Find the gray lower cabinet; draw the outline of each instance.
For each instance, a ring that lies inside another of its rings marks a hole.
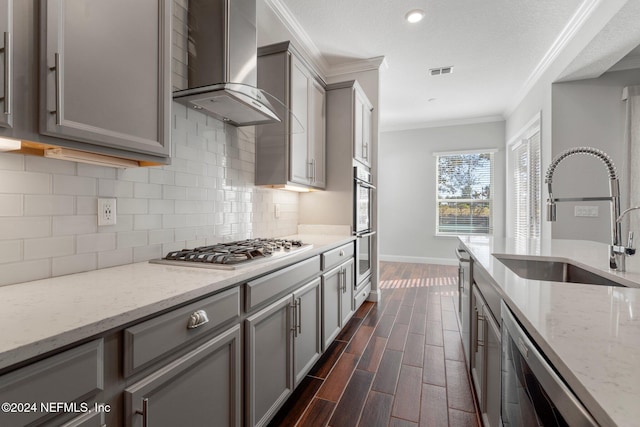
[[[501,355],[501,339],[500,328],[487,304],[478,288],[474,285],[472,289],[471,303],[472,307],[471,316],[471,374],[484,426],[491,427],[501,425],[500,417],[501,373],[500,367]]]
[[[323,274],[322,279],[323,324],[323,350],[328,347],[353,314],[354,266],[353,257],[350,260],[331,270]]]
[[[154,372],[145,378],[125,389],[125,425],[132,427],[138,426],[171,427],[182,425],[197,426],[211,425],[240,427],[241,423],[241,330],[240,325],[236,325],[216,335],[192,351]]]
[[[247,391],[246,424],[250,426],[261,426],[267,423],[304,377],[321,355],[321,307],[320,278],[316,278],[246,319],[246,361]]]
[[[293,307],[291,295],[287,295],[246,319],[245,323],[246,343],[246,389],[247,393],[246,406],[246,426],[261,426],[267,423],[291,393],[294,387],[292,366],[293,334]]]
[[[170,156],[170,122],[171,88],[170,72],[171,0],[112,0],[108,1],[86,0],[42,0],[41,4],[40,113],[40,132],[46,135],[136,152],[165,156]]]
[[[295,387],[299,384],[311,368],[319,358],[322,352],[321,339],[321,320],[322,316],[321,305],[321,279],[317,278],[293,293],[294,305],[295,309],[293,314],[297,317],[294,322],[294,371]]]
[[[103,365],[103,339],[97,339],[11,372],[0,377],[0,402],[7,402],[11,405],[0,412],[0,427],[15,427],[29,425],[60,425],[79,413],[82,414],[90,409],[104,388]],[[58,402],[67,406],[57,406]]]

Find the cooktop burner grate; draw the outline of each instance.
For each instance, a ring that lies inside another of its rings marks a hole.
[[[290,252],[305,246],[300,240],[278,239],[269,239],[258,238],[226,243],[223,243],[169,252],[162,260],[201,263],[232,265],[247,262],[255,259],[259,259],[269,257],[278,252]]]

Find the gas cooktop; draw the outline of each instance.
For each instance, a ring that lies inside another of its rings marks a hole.
[[[269,260],[282,258],[312,248],[313,245],[303,243],[299,240],[260,238],[244,240],[198,247],[191,249],[184,249],[170,252],[163,258],[150,260],[151,263],[167,264],[174,265],[194,267],[231,270]]]

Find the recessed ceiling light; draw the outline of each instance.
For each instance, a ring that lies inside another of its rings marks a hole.
[[[419,9],[415,9],[410,11],[405,15],[405,18],[408,22],[412,23],[416,23],[420,21],[424,18],[425,14],[424,10]]]

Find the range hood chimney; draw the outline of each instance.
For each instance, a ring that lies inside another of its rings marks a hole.
[[[265,92],[257,88],[257,51],[256,0],[188,0],[188,89],[173,92],[174,101],[236,126],[245,126],[278,122],[282,119],[274,111],[274,105],[281,108],[279,101]]]

